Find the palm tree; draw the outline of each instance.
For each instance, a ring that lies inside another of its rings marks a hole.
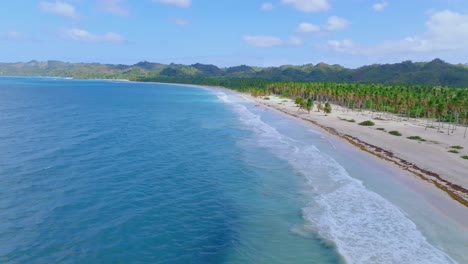
[[[325,103],[325,107],[324,109],[325,113],[329,114],[330,112],[331,114],[332,109],[330,103],[328,102]]]
[[[313,107],[313,101],[309,98],[307,101],[306,106],[306,108],[308,112],[309,114],[310,112]]]

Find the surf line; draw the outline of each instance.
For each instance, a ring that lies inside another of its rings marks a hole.
[[[363,141],[351,135],[338,132],[336,129],[317,123],[317,122],[283,110],[262,102],[257,102],[267,107],[283,113],[285,114],[313,124],[319,127],[329,133],[345,140],[362,150],[379,158],[390,162],[411,173],[421,179],[432,184],[437,188],[445,192],[454,200],[468,208],[468,190],[459,185],[452,183],[447,180],[442,178],[439,174],[433,172],[422,168],[406,160],[396,156],[392,152],[371,144]]]

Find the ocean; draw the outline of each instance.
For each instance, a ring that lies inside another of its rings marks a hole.
[[[246,101],[230,91],[182,85],[95,80],[74,80],[38,77],[0,77],[0,263],[270,263],[467,263],[468,233],[462,219],[450,216],[454,212],[467,209],[417,179],[408,177],[340,141],[276,112]]]

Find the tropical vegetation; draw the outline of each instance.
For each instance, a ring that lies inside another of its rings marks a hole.
[[[365,121],[362,122],[358,124],[360,125],[363,126],[374,126],[375,124],[375,123],[369,120]]]
[[[427,63],[417,63],[407,62],[392,64],[365,66],[354,70],[344,68],[338,65],[328,65],[321,63],[314,65],[272,67],[266,68],[243,66],[224,68],[202,64],[184,65],[172,64],[168,65],[145,62],[141,62],[134,65],[120,65],[73,63],[56,62],[58,61],[0,64],[0,75],[42,75],[83,78],[122,78],[139,81],[151,81],[184,83],[219,86],[250,93],[254,96],[264,96],[275,95],[295,99],[299,110],[310,112],[315,106],[318,111],[331,112],[331,105],[340,106],[335,111],[346,109],[372,112],[372,119],[383,119],[382,113],[388,112],[404,118],[426,118],[428,127],[435,127],[442,131],[442,121],[452,124],[444,127],[444,131],[450,133],[465,123],[465,137],[468,120],[468,73],[468,69],[459,65],[452,65],[437,59]],[[411,80],[404,78],[407,74],[411,75]]]

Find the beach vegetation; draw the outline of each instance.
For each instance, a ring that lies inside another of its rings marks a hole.
[[[299,107],[304,100],[302,97],[296,97],[295,102],[296,106],[298,106]]]
[[[456,145],[449,147],[453,149],[458,149],[459,150],[464,149],[464,147],[459,145]]]
[[[295,99],[295,103],[298,108],[298,110],[304,110],[310,113],[310,112],[313,107],[313,101],[310,99],[309,98],[306,102],[302,97],[298,97]]]
[[[355,119],[350,119],[342,118],[338,117],[340,120],[352,123],[355,123],[356,122]]]
[[[313,103],[312,99],[309,98],[307,101],[306,105],[306,109],[308,112],[309,114],[310,112],[311,111],[313,107]]]
[[[447,152],[454,153],[458,154],[460,152],[457,150],[450,150]]]
[[[331,103],[327,102],[326,101],[324,109],[325,113],[329,114],[330,112],[331,114],[332,109],[330,104]]]
[[[402,136],[402,134],[398,131],[392,130],[394,131],[389,131],[388,133],[395,136]]]
[[[365,121],[362,122],[358,124],[360,125],[363,126],[374,126],[375,124],[375,123],[369,120]]]
[[[385,128],[376,128],[376,130],[385,131]]]
[[[262,99],[266,100],[270,100],[270,97],[265,97]]]
[[[411,140],[424,141],[422,142],[427,141],[419,136],[409,136],[411,137],[406,137]]]
[[[466,159],[468,160],[468,155],[463,155],[465,156],[461,156],[461,158]]]
[[[317,108],[318,112],[319,112],[324,109],[324,107],[322,103],[320,102],[317,104]]]

